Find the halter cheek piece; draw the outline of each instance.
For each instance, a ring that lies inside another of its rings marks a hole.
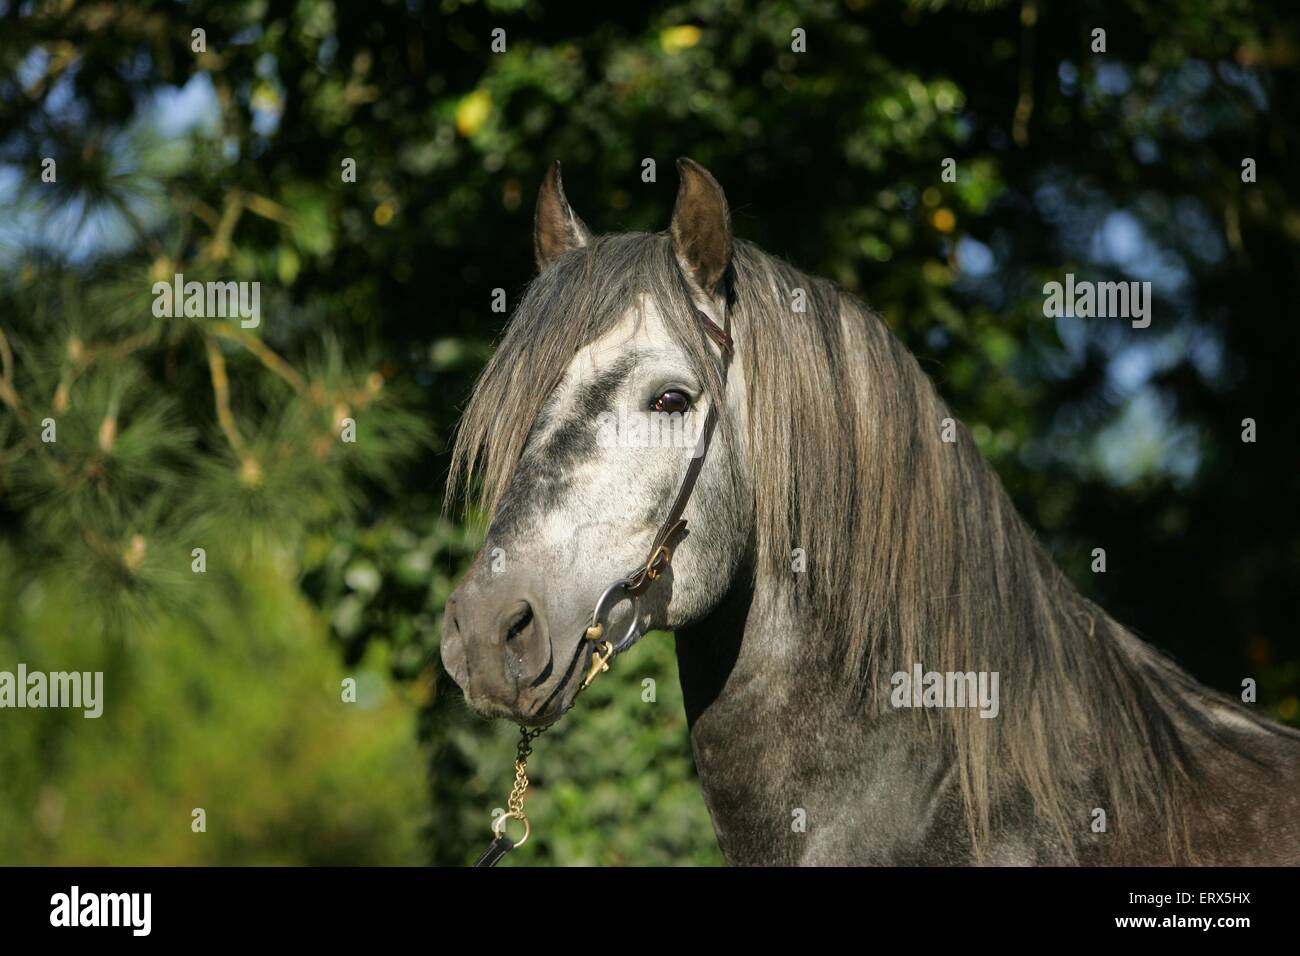
[[[628,575],[613,582],[598,599],[588,625],[569,668],[574,666],[584,649],[590,648],[590,669],[579,690],[585,689],[598,674],[607,670],[612,656],[630,646],[641,634],[639,599],[670,565],[677,540],[687,524],[683,514],[695,487],[716,427],[718,406],[723,397],[718,395],[707,413],[699,442],[671,506],[655,537],[646,560]],[[550,725],[530,729],[521,725],[515,764],[515,780],[505,811],[494,817],[491,829],[495,838],[472,865],[479,867],[494,867],[508,852],[526,842],[532,831],[524,809],[524,797],[529,785],[526,769],[532,741]],[[733,352],[733,341],[727,329],[719,326],[697,308],[696,314],[704,330],[722,352],[722,384],[725,390],[727,372]],[[610,611],[626,600],[631,602],[631,620],[625,633],[615,643],[603,638]],[[519,820],[524,832],[516,843],[504,830],[510,819]]]
[[[719,398],[712,403],[706,416],[699,442],[671,506],[654,539],[646,560],[628,575],[615,581],[602,593],[595,606],[584,638],[592,644],[591,667],[582,687],[586,687],[598,674],[608,669],[609,659],[632,644],[641,634],[639,598],[670,565],[676,543],[688,524],[683,514],[694,490],[716,427]],[[705,331],[722,352],[722,383],[725,389],[727,371],[733,351],[733,342],[727,329],[718,325],[696,308],[696,316]],[[605,640],[605,630],[609,613],[625,600],[631,601],[631,616],[627,631],[616,641]]]

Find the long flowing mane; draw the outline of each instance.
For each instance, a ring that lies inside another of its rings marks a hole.
[[[917,664],[945,671],[998,671],[1002,676],[1001,715],[981,720],[972,708],[911,715],[952,755],[977,855],[1001,804],[1028,799],[1037,820],[1057,833],[1068,854],[1083,853],[1091,807],[1106,807],[1110,830],[1122,843],[1157,839],[1174,859],[1185,858],[1184,813],[1201,780],[1196,744],[1218,734],[1206,708],[1232,706],[1206,691],[1079,594],[1038,546],[964,427],[956,425],[954,442],[941,439],[950,412],[911,354],[866,306],[828,281],[811,277],[739,240],[732,259],[730,318],[748,392],[748,435],[735,435],[735,420],[722,416],[722,438],[746,446],[755,520],[755,579],[760,586],[786,588],[822,637],[807,649],[809,666],[843,668],[845,685],[861,697],[865,715],[887,708],[889,675]],[[536,417],[574,355],[649,296],[715,396],[720,384],[719,369],[700,329],[667,234],[604,236],[561,257],[533,281],[466,408],[453,451],[449,496],[468,488],[488,514],[501,499]],[[792,550],[807,555],[807,573],[791,574]]]

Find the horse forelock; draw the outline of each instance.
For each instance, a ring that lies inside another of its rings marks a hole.
[[[651,302],[671,336],[680,344],[701,382],[713,396],[721,393],[720,367],[695,316],[695,307],[666,234],[624,233],[597,237],[587,245],[564,254],[540,272],[528,286],[493,355],[478,380],[456,431],[446,501],[448,505],[462,495],[490,518],[501,503],[533,430],[575,356],[624,323],[641,321],[643,304]]]

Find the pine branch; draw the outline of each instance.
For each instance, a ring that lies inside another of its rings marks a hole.
[[[232,235],[245,208],[241,193],[233,190],[228,196],[222,214],[220,222],[202,257],[214,262],[221,262],[230,255]]]
[[[246,468],[251,460],[246,444],[238,430],[230,405],[229,381],[226,366],[215,338],[210,334],[204,337],[218,420],[221,428],[232,448],[244,463]]]
[[[272,200],[257,194],[244,191],[240,195],[247,208],[256,215],[278,222],[284,225],[290,225],[292,217],[288,209]]]
[[[0,327],[0,399],[12,408],[21,421],[26,421],[26,416],[13,383],[13,373],[14,369],[13,354],[4,330]]]
[[[287,382],[300,394],[306,394],[308,390],[306,381],[303,376],[258,337],[236,328],[224,325],[215,325],[212,329],[212,334],[237,342],[251,352],[270,370],[278,375]]]
[[[77,378],[97,361],[105,358],[119,360],[152,343],[154,336],[152,332],[143,332],[115,342],[85,348],[76,337],[69,341],[68,352],[71,363],[62,374],[52,400],[52,409],[58,415],[70,408],[71,388]]]

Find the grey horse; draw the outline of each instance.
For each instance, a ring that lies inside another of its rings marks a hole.
[[[441,654],[446,668],[477,712],[537,727],[552,723],[572,704],[595,650],[583,634],[599,594],[643,558],[697,448],[691,439],[711,407],[718,422],[669,568],[645,591],[635,629],[673,629],[693,749],[704,795],[724,856],[732,864],[1294,864],[1300,862],[1300,735],[1201,685],[1078,593],[1040,548],[970,438],[911,355],[869,309],[846,292],[733,237],[723,189],[704,168],[683,158],[676,206],[666,233],[594,236],[565,199],[557,162],[543,180],[535,217],[536,275],[466,407],[454,450],[448,500],[469,492],[492,517],[483,551],[447,603]],[[731,332],[735,355],[724,375],[723,351],[704,331],[701,316]],[[680,429],[640,427],[663,415]]]

